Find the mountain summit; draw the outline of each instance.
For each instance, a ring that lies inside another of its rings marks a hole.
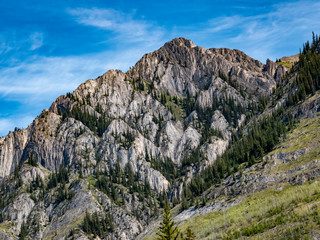
[[[159,77],[157,84],[162,90],[169,94],[184,97],[188,91],[193,97],[212,82],[212,78],[223,74],[245,91],[251,94],[258,93],[270,93],[275,84],[275,80],[279,79],[286,71],[284,67],[280,65],[266,66],[258,61],[251,58],[239,50],[221,49],[207,49],[197,46],[191,41],[184,38],[177,38],[167,43],[157,51],[145,55],[137,63],[133,69],[129,70],[127,74],[131,77],[136,78],[140,77],[149,82],[155,82]],[[270,67],[275,68],[273,75],[269,76],[268,72]]]

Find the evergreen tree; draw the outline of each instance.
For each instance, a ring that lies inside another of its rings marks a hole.
[[[184,195],[182,196],[181,211],[182,211],[188,208],[189,206],[189,205],[185,196]]]
[[[37,167],[38,165],[37,157],[33,154],[29,153],[28,163],[32,166]]]
[[[86,213],[83,224],[83,229],[84,231],[89,233],[91,230],[89,224],[91,222],[91,218],[90,215],[86,209]]]
[[[27,237],[28,233],[28,229],[24,221],[21,226],[20,235],[19,233],[20,240],[23,240]]]
[[[179,231],[177,227],[174,222],[173,217],[167,205],[167,203],[164,207],[163,219],[158,229],[159,229],[158,233],[157,234],[158,238],[156,239],[161,240],[174,240],[178,239],[179,233]]]
[[[190,227],[188,225],[186,236],[187,237],[183,239],[185,240],[194,240],[195,238],[195,236]]]
[[[97,235],[103,238],[107,236],[109,232],[113,232],[114,231],[114,227],[112,215],[108,214],[105,214],[105,216],[99,217],[98,213],[96,212],[95,211],[92,215],[86,210],[85,216],[83,221],[82,228],[83,231],[89,234],[93,234],[95,238]]]

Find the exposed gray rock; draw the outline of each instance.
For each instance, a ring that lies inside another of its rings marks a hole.
[[[298,118],[312,118],[318,116],[320,111],[320,95],[318,92],[317,94],[301,104],[294,106],[292,113],[293,117]]]
[[[206,153],[206,157],[210,164],[211,164],[216,160],[218,156],[223,154],[223,153],[226,149],[228,145],[228,141],[215,137],[211,137],[211,143],[209,143],[203,146],[201,150]]]
[[[236,104],[246,107],[255,102],[260,94],[268,95],[286,70],[270,61],[265,65],[249,57],[239,50],[221,49],[207,49],[197,46],[189,40],[181,38],[170,41],[155,52],[147,54],[131,69],[126,73],[112,69],[96,79],[90,79],[78,87],[73,93],[58,97],[48,110],[44,110],[27,129],[11,132],[4,138],[0,138],[0,177],[12,190],[21,178],[23,186],[17,188],[16,195],[9,192],[4,198],[13,200],[3,211],[12,221],[11,234],[18,235],[23,221],[31,225],[37,223],[37,230],[30,231],[29,235],[36,239],[64,239],[74,227],[79,229],[74,239],[89,239],[81,229],[83,218],[86,211],[112,214],[116,230],[108,235],[108,239],[134,239],[150,221],[152,211],[158,207],[155,202],[151,208],[153,199],[144,200],[136,193],[117,183],[114,191],[121,197],[121,205],[104,192],[98,190],[90,185],[98,179],[91,179],[98,171],[108,173],[112,166],[119,164],[123,171],[129,164],[135,176],[137,184],[148,183],[155,194],[170,189],[172,197],[182,192],[183,186],[171,186],[164,172],[154,167],[150,161],[172,161],[173,166],[181,167],[181,161],[195,149],[200,149],[202,156],[199,170],[214,162],[227,148],[233,128],[220,111],[216,110],[209,120],[210,127],[222,131],[223,139],[213,136],[202,141],[203,122],[199,122],[202,116],[194,110],[200,108],[204,110],[211,107],[215,100],[232,99]],[[68,199],[58,202],[57,197],[60,185],[46,190],[33,190],[29,188],[37,177],[48,183],[48,175],[58,170],[61,166],[67,166],[70,171],[70,182],[65,184],[65,190],[71,194]],[[215,191],[214,196],[231,194],[231,188],[239,192],[243,179],[238,179],[233,186]],[[256,177],[247,176],[248,181],[276,181],[280,176]],[[184,177],[187,183],[199,169],[194,166],[190,166]],[[185,101],[191,98],[197,108],[191,109],[192,113],[185,111]],[[259,189],[262,185],[252,184],[240,191],[247,192]],[[220,208],[217,204],[198,211],[201,213]],[[35,157],[39,167],[31,167],[29,161],[31,157]],[[245,121],[245,114],[234,121],[239,126]],[[10,176],[18,165],[22,166],[15,178]],[[108,126],[98,133],[98,125],[102,122]]]
[[[29,132],[28,128],[25,130],[19,130],[12,132],[9,133],[6,137],[1,139],[0,146],[0,178],[7,176],[13,172],[15,167],[19,163],[23,153],[23,151],[26,146],[28,138]]]
[[[216,110],[213,115],[211,121],[211,126],[209,126],[213,129],[220,130],[223,135],[225,139],[230,139],[231,135],[231,130],[232,130],[229,125],[229,124],[225,118],[221,113],[219,110]]]
[[[275,85],[275,81],[267,74],[263,72],[264,65],[258,61],[249,57],[239,50],[221,49],[206,49],[201,47],[195,46],[193,42],[184,38],[178,38],[167,43],[157,51],[144,55],[142,59],[137,63],[133,69],[129,70],[128,75],[134,78],[141,78],[149,82],[155,82],[157,87],[171,95],[186,96],[188,91],[191,96],[195,96],[201,90],[211,83],[215,81],[219,71],[223,72],[226,76],[230,76],[231,80],[236,81],[241,87],[241,88],[249,93],[259,92],[264,93],[270,92]]]
[[[193,206],[177,215],[174,218],[174,220],[178,223],[182,221],[186,220],[193,216],[197,215],[201,215],[205,214],[209,212],[218,211],[223,211],[241,202],[240,199],[236,199],[236,200],[231,202],[227,202],[223,200],[218,200],[211,204],[209,204],[203,207],[197,208],[194,206]]]
[[[22,224],[22,223],[27,221],[27,218],[32,210],[35,204],[34,202],[27,193],[22,193],[17,197],[13,203],[8,206],[6,211],[10,219],[15,222],[16,228],[19,231]]]
[[[4,233],[3,234],[0,230],[0,239],[5,240],[13,240],[13,238],[12,238]]]
[[[271,76],[278,82],[280,81],[283,76],[287,73],[288,69],[282,65],[280,65],[271,61],[272,60],[268,59],[267,60],[264,70],[265,71]]]

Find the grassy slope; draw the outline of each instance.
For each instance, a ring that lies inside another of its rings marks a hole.
[[[189,225],[196,235],[196,239],[240,239],[244,237],[247,239],[310,239],[311,236],[320,235],[320,178],[297,186],[293,186],[288,183],[278,183],[271,187],[259,192],[236,197],[243,199],[240,203],[224,211],[215,211],[202,215],[194,216],[179,225],[180,230],[185,231]],[[307,150],[308,152],[294,160],[278,164],[267,169],[262,170],[264,174],[279,174],[307,164],[312,167],[319,167],[316,160],[320,158],[320,117],[310,119],[305,119],[301,121],[296,129],[287,136],[287,140],[281,144],[272,152],[268,154],[269,157],[275,154],[293,152],[300,150]],[[155,239],[154,235],[144,237],[144,239]]]
[[[276,149],[268,155],[271,155],[277,153],[286,153],[293,152],[301,150],[306,150],[308,153],[300,157],[294,161],[289,161],[288,163],[284,163],[273,168],[272,172],[276,173],[280,173],[312,162],[320,158],[320,117],[316,118],[310,119],[304,119],[292,133],[287,136],[287,140]]]
[[[299,186],[293,186],[286,184],[275,186],[259,193],[253,194],[237,205],[234,206],[225,211],[213,212],[200,216],[193,217],[187,220],[180,228],[184,230],[187,226],[191,226],[198,239],[236,239],[242,236],[248,236],[252,239],[277,239],[281,236],[284,237],[287,230],[291,231],[297,227],[300,229],[296,239],[301,239],[302,235],[310,233],[310,229],[319,229],[320,225],[320,209],[318,206],[320,203],[320,183],[316,181]],[[310,225],[305,225],[307,223]]]
[[[292,62],[288,61],[284,62],[276,62],[277,64],[282,65],[287,68],[291,68],[293,64]]]

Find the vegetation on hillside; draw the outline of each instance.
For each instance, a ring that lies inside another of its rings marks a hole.
[[[291,87],[292,89],[288,97],[287,103],[288,107],[297,103],[302,100],[305,100],[307,95],[312,94],[316,91],[320,89],[320,40],[319,36],[313,33],[312,43],[308,41],[303,45],[303,49],[299,56],[299,60],[294,69],[298,74],[298,76],[292,84]]]
[[[172,214],[167,204],[164,206],[164,210],[162,218],[162,222],[161,222],[159,227],[158,228],[158,232],[156,233],[157,237],[156,239],[159,240],[194,240],[195,236],[191,228],[189,226],[186,230],[186,233],[184,234],[180,231],[179,230],[174,221],[173,218]]]
[[[233,137],[232,142],[223,155],[219,157],[213,165],[207,168],[194,177],[184,190],[184,198],[190,199],[196,195],[200,195],[204,191],[214,184],[219,183],[221,179],[239,170],[239,165],[245,163],[249,167],[261,159],[264,155],[272,150],[286,136],[287,132],[293,129],[295,121],[287,111],[289,106],[301,100],[305,100],[306,94],[314,94],[316,90],[320,89],[320,41],[318,36],[313,34],[313,40],[310,46],[308,41],[303,47],[303,51],[300,55],[300,59],[296,66],[296,70],[298,74],[297,80],[293,82],[292,89],[297,89],[288,96],[287,104],[282,106],[276,110],[269,116],[263,117],[259,119],[253,124],[249,125],[249,129],[242,129]],[[260,100],[265,107],[269,104],[265,98]]]
[[[316,234],[320,226],[320,205],[319,177],[300,185],[295,183],[276,183],[272,186],[264,190],[238,196],[229,197],[219,196],[218,201],[224,200],[229,204],[224,211],[214,211],[201,215],[196,215],[185,221],[179,224],[179,230],[184,231],[189,227],[193,229],[198,239],[241,239],[245,238],[250,239],[309,239]],[[240,175],[244,177],[244,180],[238,180],[242,183],[239,189],[246,185],[246,180],[248,176],[268,176],[268,174],[275,175],[293,172],[293,176],[301,174],[305,174],[305,176],[314,176],[313,171],[318,168],[319,150],[319,135],[320,117],[302,120],[294,130],[288,134],[287,138],[274,150],[268,155],[289,153],[308,148],[308,152],[296,159],[280,164],[271,164],[272,168],[261,169],[257,166],[254,171],[247,172]],[[145,240],[154,239],[154,234],[143,238]],[[263,161],[260,165],[270,164],[268,163]],[[293,171],[301,170],[299,174]],[[310,166],[306,170],[305,166]]]
[[[109,233],[114,231],[114,223],[113,218],[111,214],[104,214],[104,216],[99,216],[98,212],[93,212],[95,213],[91,214],[87,211],[86,211],[82,227],[83,231],[89,234],[92,234],[94,239],[97,236],[103,238],[107,237]]]
[[[106,119],[105,114],[101,112],[99,107],[96,110],[100,111],[100,113],[98,112],[100,115],[98,116],[94,114],[93,115],[91,114],[81,106],[76,105],[72,107],[71,112],[68,108],[65,112],[61,112],[63,119],[65,119],[71,117],[75,119],[80,121],[92,131],[96,134],[101,137],[108,127],[111,122],[109,119]]]

